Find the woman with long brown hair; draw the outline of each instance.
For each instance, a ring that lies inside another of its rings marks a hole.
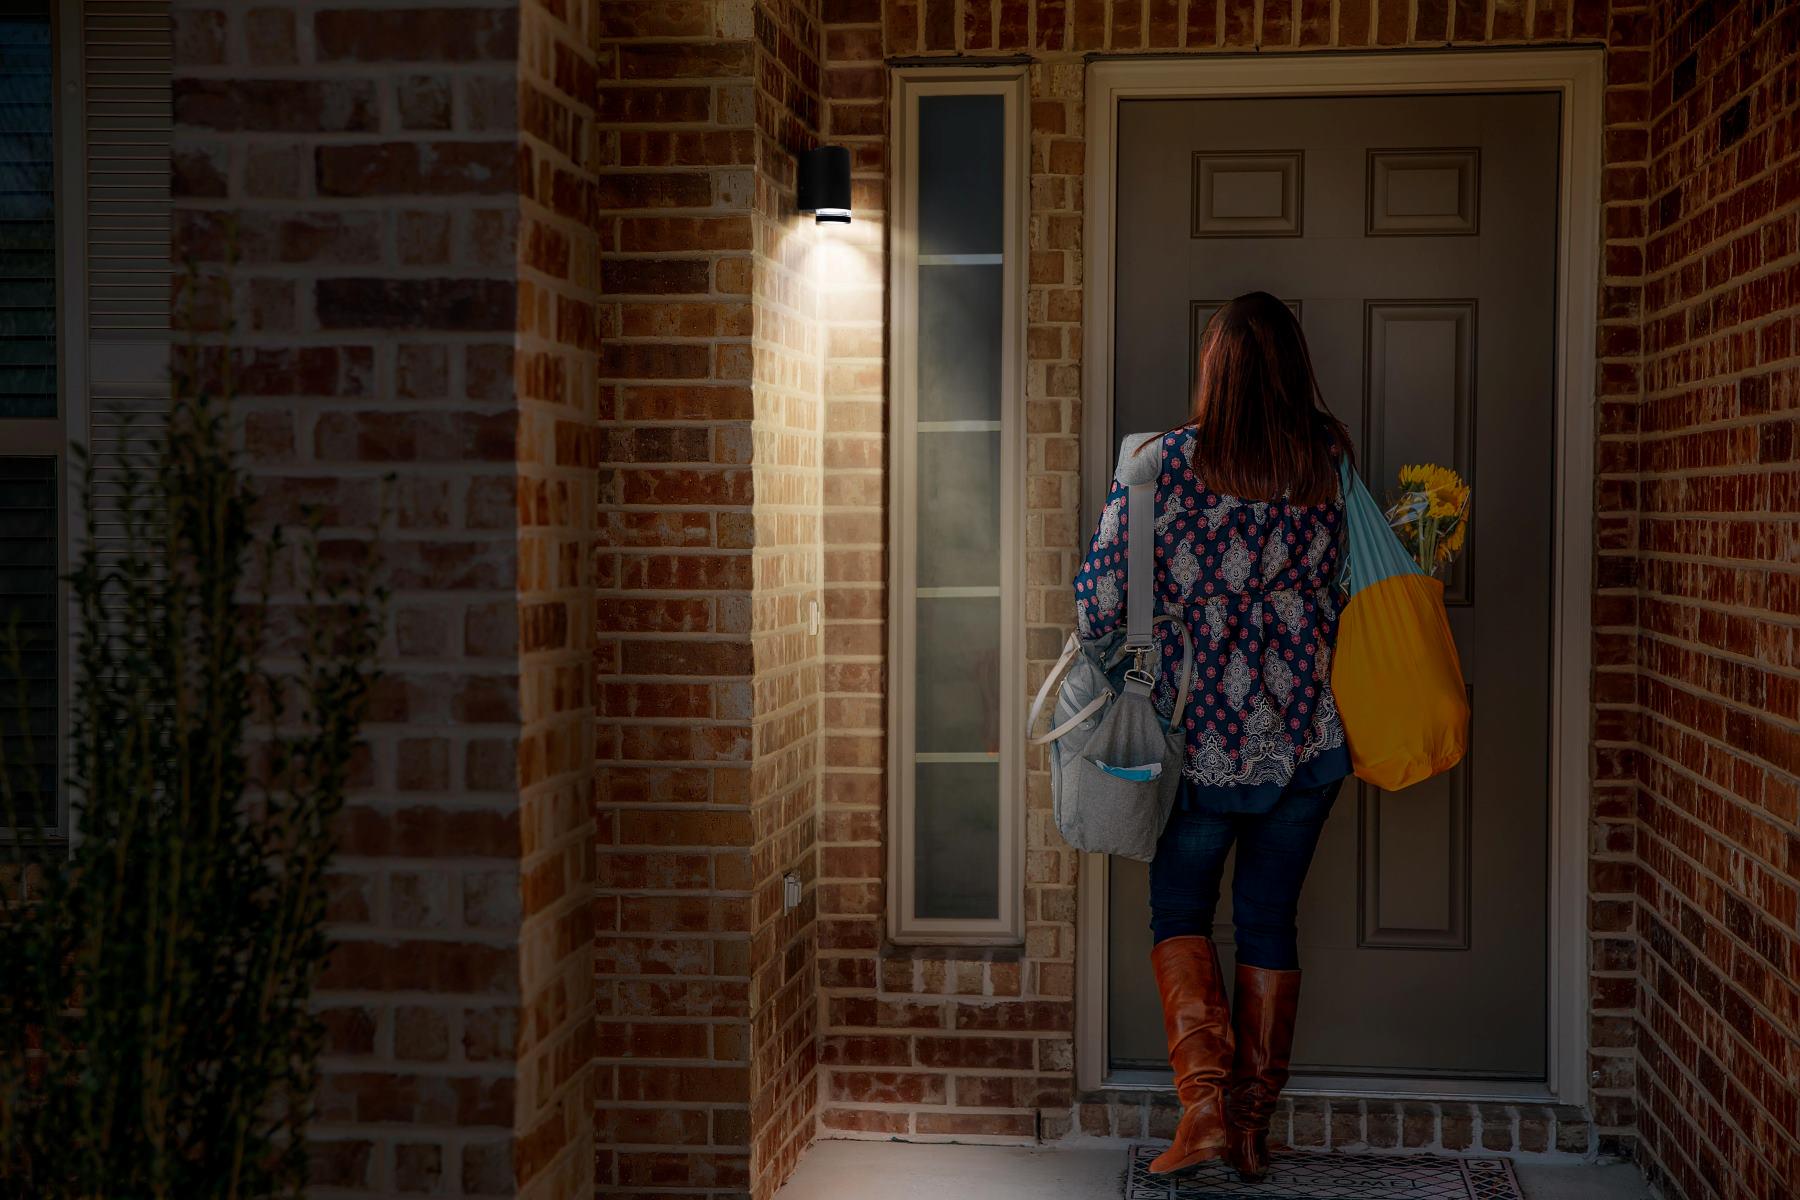
[[[1189,420],[1169,432],[1128,442],[1121,457],[1156,455],[1154,579],[1127,579],[1127,489],[1116,479],[1074,588],[1081,633],[1096,638],[1119,627],[1130,585],[1155,586],[1157,611],[1185,623],[1196,648],[1196,680],[1187,718],[1182,788],[1151,863],[1152,956],[1182,1115],[1172,1146],[1150,1165],[1155,1174],[1180,1174],[1221,1156],[1251,1181],[1267,1173],[1269,1120],[1286,1079],[1300,983],[1295,924],[1298,897],[1322,828],[1351,763],[1330,689],[1330,665],[1338,619],[1333,589],[1343,523],[1337,464],[1351,453],[1348,432],[1322,402],[1301,329],[1288,307],[1267,293],[1253,291],[1219,308],[1202,333],[1197,388]],[[1211,934],[1224,861],[1234,844],[1235,997],[1229,1005]],[[1173,711],[1181,635],[1166,622],[1156,625],[1160,671],[1154,696],[1165,715]]]

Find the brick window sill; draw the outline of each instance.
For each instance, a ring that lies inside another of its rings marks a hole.
[[[884,941],[878,953],[882,960],[898,960],[902,959],[967,962],[1023,962],[1025,957],[1023,944],[993,945],[955,945],[899,944]]]

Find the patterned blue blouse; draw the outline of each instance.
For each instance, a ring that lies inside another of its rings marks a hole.
[[[1329,682],[1338,618],[1333,580],[1339,557],[1343,512],[1341,496],[1324,505],[1299,505],[1285,500],[1247,501],[1208,490],[1190,465],[1195,440],[1189,431],[1164,436],[1155,491],[1155,577],[1157,615],[1174,614],[1185,622],[1195,642],[1196,678],[1187,713],[1184,802],[1217,811],[1267,812],[1291,781],[1308,787],[1348,775],[1350,763]],[[1127,583],[1127,489],[1115,479],[1084,564],[1074,580],[1079,630],[1084,638],[1111,634],[1124,620]],[[1182,656],[1180,636],[1169,624],[1155,626],[1161,661],[1154,701],[1165,716],[1172,712]]]

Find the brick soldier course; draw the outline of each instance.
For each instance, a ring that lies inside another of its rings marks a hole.
[[[1068,588],[1084,534],[1078,520],[1086,69],[1090,56],[1574,43],[1606,47],[1597,431],[1589,910],[1590,1110],[1315,1097],[1284,1103],[1275,1128],[1301,1146],[1632,1153],[1671,1195],[1766,1200],[1799,1188],[1800,659],[1800,496],[1794,379],[1800,327],[1800,14],[1777,0],[450,0],[425,5],[176,0],[177,254],[234,278],[246,445],[276,515],[319,501],[335,538],[355,539],[380,512],[381,476],[398,475],[383,537],[397,598],[388,669],[334,887],[339,949],[319,998],[331,1030],[317,1138],[320,1195],[770,1196],[815,1135],[1017,1141],[1167,1133],[1169,1098],[1075,1094],[1073,1066],[1076,857],[1053,833],[1041,760],[1029,778],[1024,945],[990,950],[899,949],[885,942],[885,258],[890,60],[1025,56],[1031,97],[1026,428],[1027,659],[1035,682],[1072,625]],[[823,232],[792,212],[793,152],[822,140],[852,148],[857,223]],[[781,877],[801,876],[801,905],[783,909]]]

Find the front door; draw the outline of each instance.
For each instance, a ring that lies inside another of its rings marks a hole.
[[[1274,293],[1298,312],[1326,400],[1354,432],[1362,474],[1379,498],[1405,463],[1451,465],[1474,485],[1469,547],[1447,581],[1447,600],[1474,711],[1470,754],[1456,771],[1394,794],[1349,781],[1330,819],[1301,903],[1300,932],[1304,987],[1294,1065],[1303,1073],[1539,1080],[1546,1071],[1546,922],[1558,101],[1553,94],[1522,93],[1301,99],[1124,101],[1118,128],[1114,428],[1116,436],[1176,426],[1188,408],[1197,333],[1219,302],[1251,289]],[[1147,869],[1115,858],[1109,870],[1108,1058],[1113,1068],[1167,1067],[1148,955]],[[1218,941],[1231,971],[1229,890],[1218,909]]]

